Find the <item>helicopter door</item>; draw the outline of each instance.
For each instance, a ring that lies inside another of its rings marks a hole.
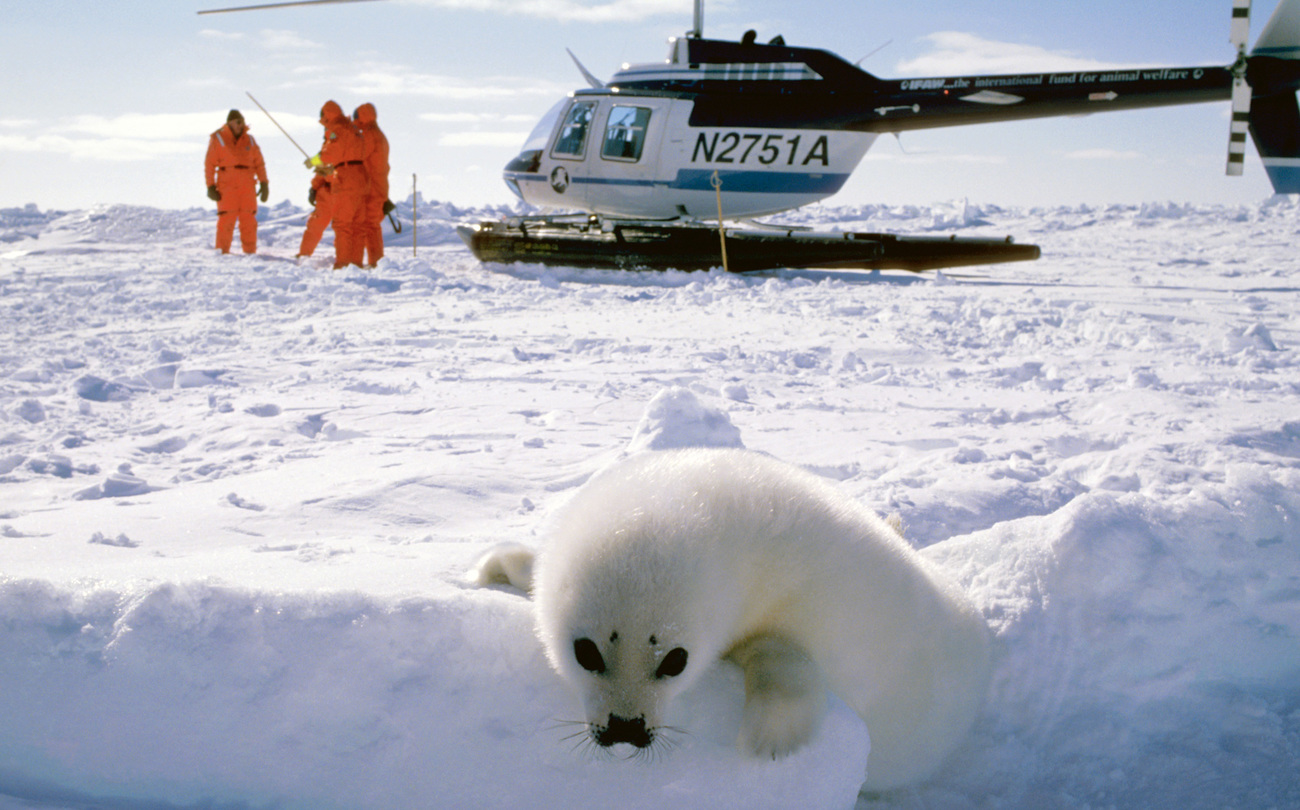
[[[656,173],[659,162],[659,148],[668,108],[668,100],[648,98],[633,98],[625,100],[603,100],[596,120],[601,126],[598,148],[591,150],[586,167],[588,172],[586,200],[588,207],[595,212],[637,216],[653,216]]]
[[[552,194],[548,194],[546,204],[563,206],[584,207],[587,195],[587,185],[582,180],[588,173],[584,165],[590,158],[589,142],[598,102],[593,101],[576,101],[569,106],[558,129],[547,161],[541,167],[546,174]]]

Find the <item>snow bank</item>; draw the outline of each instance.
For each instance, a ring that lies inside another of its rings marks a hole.
[[[849,806],[856,794],[865,761],[865,736],[857,717],[840,705],[818,745],[783,763],[748,762],[732,749],[741,689],[737,673],[719,672],[680,707],[677,722],[687,729],[669,753],[649,761],[620,764],[575,745],[566,715],[575,699],[551,672],[532,633],[532,616],[524,599],[494,592],[467,593],[434,584],[436,596],[392,602],[354,594],[276,595],[203,584],[166,584],[134,590],[67,590],[32,581],[8,581],[1,587],[0,702],[9,742],[0,775],[7,789],[37,799],[192,805],[237,800],[241,805],[312,808],[519,807],[522,800],[534,806],[601,807],[618,794],[620,806],[658,808],[667,797],[684,807]],[[716,787],[736,786],[719,797]]]
[[[1300,474],[1291,470],[1275,478],[1242,471],[1221,488],[1208,488],[1178,503],[1161,504],[1139,495],[1104,493],[1084,495],[1050,516],[1021,519],[926,549],[962,577],[995,629],[1000,654],[988,706],[967,753],[972,773],[1015,806],[1069,806],[1085,795],[1089,803],[1137,807],[1283,807],[1300,794],[1295,764],[1300,753],[1300,706],[1296,676],[1300,671],[1300,646],[1296,642]]]

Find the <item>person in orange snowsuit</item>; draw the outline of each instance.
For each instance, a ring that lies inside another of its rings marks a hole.
[[[388,175],[389,171],[389,144],[384,134],[378,126],[375,107],[370,103],[364,103],[354,112],[353,119],[362,134],[364,162],[367,172],[369,187],[364,206],[364,233],[363,244],[368,257],[368,266],[374,267],[383,256],[384,248],[382,225],[389,193]]]
[[[335,269],[341,269],[351,264],[361,265],[363,258],[364,203],[368,188],[361,135],[336,102],[330,100],[322,106],[320,122],[324,127],[324,140],[320,153],[306,162],[311,167],[322,166],[330,182],[333,201],[332,224],[335,237]]]
[[[325,230],[332,222],[334,205],[331,185],[328,178],[323,171],[317,170],[313,176],[309,193],[309,202],[315,207],[308,218],[298,254],[299,258],[312,256]]]
[[[208,197],[216,202],[218,214],[215,246],[223,253],[229,253],[237,222],[244,254],[255,253],[257,248],[257,200],[268,201],[269,185],[262,153],[248,130],[242,114],[233,108],[228,115],[226,125],[210,135],[205,161],[205,176]],[[255,187],[255,181],[260,183],[260,189]]]

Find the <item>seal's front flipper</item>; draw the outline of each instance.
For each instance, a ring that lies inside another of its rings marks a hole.
[[[745,701],[742,722],[737,744],[742,753],[773,759],[789,754],[808,743],[818,730],[826,711],[827,694],[821,671],[806,651],[785,639],[771,635],[760,635],[743,642],[728,653],[728,657],[743,669],[745,680]]]
[[[480,558],[468,576],[470,582],[480,587],[499,585],[511,586],[531,595],[533,584],[533,567],[535,556],[534,550],[519,543],[502,543],[492,548]]]

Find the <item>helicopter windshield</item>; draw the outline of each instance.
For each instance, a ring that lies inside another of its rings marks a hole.
[[[562,111],[569,102],[567,97],[558,102],[542,117],[528,136],[521,149],[522,154],[533,150],[540,151],[544,149],[557,121]]]

